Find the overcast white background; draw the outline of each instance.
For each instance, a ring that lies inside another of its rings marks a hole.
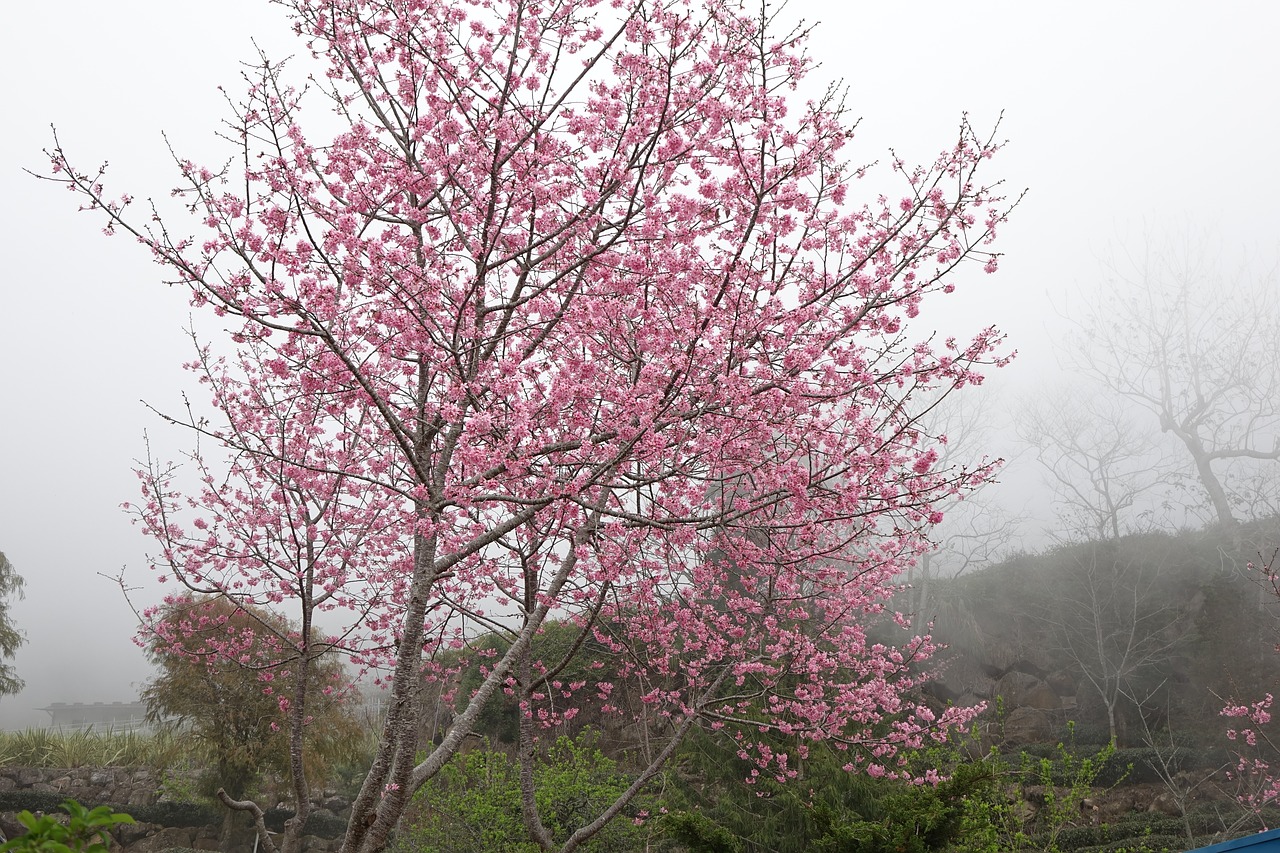
[[[56,122],[65,146],[85,165],[110,159],[112,186],[140,197],[163,196],[176,180],[161,133],[192,160],[222,160],[213,133],[224,110],[217,86],[238,91],[238,61],[254,57],[253,37],[275,57],[298,51],[279,8],[252,0],[193,3],[185,0],[64,0],[16,4],[5,11],[6,46],[0,57],[7,94],[0,160],[0,546],[27,581],[27,595],[10,613],[29,638],[16,663],[28,689],[0,700],[0,726],[11,728],[48,721],[36,708],[54,702],[132,700],[149,669],[131,640],[134,619],[108,576],[126,566],[132,583],[152,586],[144,557],[147,545],[118,506],[138,492],[131,461],[143,453],[143,430],[171,451],[183,445],[138,402],[170,406],[193,384],[178,366],[188,353],[182,330],[188,314],[185,296],[160,284],[162,273],[130,240],[101,236],[99,219],[75,213],[75,198],[22,172],[47,169],[41,153]],[[1225,252],[1280,259],[1280,48],[1280,2],[843,2],[792,0],[788,14],[821,22],[812,44],[817,79],[844,78],[852,112],[863,119],[853,160],[883,159],[890,144],[909,161],[926,159],[951,142],[962,110],[981,130],[1005,112],[1001,133],[1011,144],[990,172],[1031,193],[1000,238],[1001,273],[958,293],[947,314],[1003,327],[1022,356],[993,383],[1011,397],[1055,374],[1053,303],[1096,281],[1109,242],[1210,228]]]

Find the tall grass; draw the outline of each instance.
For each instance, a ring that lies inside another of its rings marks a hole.
[[[200,761],[202,756],[192,754],[193,743],[172,730],[164,729],[152,732],[121,732],[88,730],[64,731],[34,728],[18,732],[0,732],[0,766],[43,767],[147,767],[159,770]]]
[[[0,767],[63,768],[88,767],[100,768],[119,767],[151,769],[160,775],[172,798],[196,801],[204,799],[197,778],[216,763],[209,746],[181,729],[163,727],[147,732],[118,732],[107,730],[64,731],[34,728],[16,732],[0,732]],[[369,766],[376,744],[376,733],[360,731],[329,744],[330,749],[308,755],[309,780],[318,791],[331,786],[351,794],[357,791]],[[281,780],[270,775],[261,782],[268,788],[280,784]]]

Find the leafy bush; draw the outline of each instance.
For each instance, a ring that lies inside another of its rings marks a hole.
[[[1062,829],[1058,832],[1055,842],[1062,850],[1073,851],[1093,845],[1098,845],[1108,842],[1117,836],[1111,832],[1111,827],[1093,826],[1070,826]]]
[[[295,627],[276,612],[218,596],[190,595],[168,600],[149,622],[144,634],[146,652],[158,673],[144,685],[141,693],[150,723],[164,723],[174,734],[200,746],[206,755],[201,792],[212,795],[221,787],[233,798],[242,798],[258,790],[267,774],[287,775],[290,770],[289,726],[276,687],[264,686],[267,681],[291,677],[293,668],[305,668],[314,686],[307,707],[309,721],[303,742],[304,762],[309,781],[314,785],[325,779],[336,764],[349,760],[364,747],[363,728],[354,714],[349,691],[322,689],[347,684],[342,664],[333,653],[298,658],[290,638]],[[234,656],[219,653],[220,643],[232,632],[243,645]]]
[[[1181,853],[1186,849],[1187,839],[1176,835],[1147,834],[1141,837],[1120,840],[1098,846],[1080,849],[1075,853]]]
[[[159,802],[149,805],[130,806],[131,812],[138,822],[159,824],[168,827],[200,827],[217,825],[222,819],[225,811],[223,807],[204,803],[182,802]]]
[[[117,825],[135,823],[129,814],[113,812],[107,805],[89,809],[74,800],[65,800],[60,806],[70,817],[64,822],[51,815],[34,816],[30,811],[24,810],[18,813],[17,820],[28,828],[24,835],[0,845],[0,853],[109,853],[112,840],[108,832]]]
[[[0,791],[0,812],[14,812],[24,810],[36,812],[52,812],[57,810],[65,799],[62,795],[56,793],[25,790]]]
[[[1004,765],[996,760],[965,761],[953,744],[910,755],[903,769],[909,776],[924,776],[929,770],[946,774],[949,778],[936,784],[913,785],[896,779],[870,777],[845,770],[851,755],[828,745],[812,745],[805,756],[791,755],[787,766],[794,768],[799,778],[780,782],[770,777],[750,775],[751,765],[736,755],[731,746],[704,733],[690,737],[680,752],[664,796],[669,813],[660,821],[667,840],[690,853],[907,853],[947,849],[973,831],[972,804],[991,801]]]
[[[498,850],[510,853],[536,853],[541,848],[529,841],[522,818],[518,766],[506,753],[489,748],[457,755],[438,775],[414,796],[415,815],[404,820],[406,827],[397,839],[395,849],[404,853],[487,853]],[[617,771],[616,764],[595,747],[595,736],[589,731],[576,740],[561,736],[549,750],[535,771],[538,807],[545,825],[555,839],[561,842],[596,816],[628,788],[631,780]],[[643,814],[635,813],[631,822],[622,817],[610,823],[580,849],[601,853],[623,853],[643,847]]]

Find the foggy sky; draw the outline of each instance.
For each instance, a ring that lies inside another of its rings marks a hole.
[[[178,179],[161,132],[184,157],[219,163],[227,153],[213,135],[226,109],[217,86],[239,93],[239,62],[256,58],[251,36],[274,57],[301,52],[278,8],[247,0],[211,4],[165,0],[23,3],[6,14],[7,45],[0,57],[9,94],[0,161],[3,277],[0,283],[0,547],[27,581],[27,597],[11,610],[29,640],[15,662],[29,688],[19,696],[0,699],[0,727],[46,723],[35,708],[54,702],[129,700],[149,669],[131,640],[135,620],[109,576],[124,568],[145,602],[156,595],[144,558],[148,545],[118,506],[139,492],[131,468],[148,430],[161,456],[179,453],[188,438],[167,428],[138,401],[172,409],[195,384],[179,367],[190,351],[183,332],[190,311],[183,291],[165,288],[163,272],[130,239],[102,237],[100,218],[75,212],[77,199],[22,172],[48,170],[41,153],[56,122],[65,148],[85,166],[110,159],[109,183],[119,191],[162,198]],[[858,161],[887,160],[890,145],[908,162],[928,161],[950,143],[963,110],[981,132],[1005,112],[1000,135],[1011,143],[987,173],[1005,177],[1010,191],[1031,190],[995,247],[1006,254],[997,277],[971,276],[945,307],[947,321],[969,327],[994,323],[1007,331],[1021,357],[990,383],[1009,399],[1057,374],[1052,338],[1061,325],[1054,306],[1096,281],[1109,244],[1155,234],[1212,228],[1226,250],[1280,259],[1280,182],[1274,160],[1280,133],[1279,3],[1068,2],[876,3],[792,0],[787,14],[821,22],[812,41],[816,80],[844,78],[861,130],[848,155]],[[1013,464],[1006,477],[1004,501],[1021,504],[1038,479]],[[1017,449],[998,441],[990,455],[1009,455]]]

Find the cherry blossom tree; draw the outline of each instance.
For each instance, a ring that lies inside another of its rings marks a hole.
[[[227,126],[239,163],[215,170],[178,158],[197,236],[182,236],[172,215],[131,216],[131,197],[107,194],[101,171],[79,169],[55,141],[52,176],[146,246],[200,305],[230,324],[231,357],[202,346],[193,367],[211,390],[213,413],[175,419],[216,443],[217,455],[194,454],[203,485],[187,492],[164,463],[145,466],[139,518],[161,546],[155,565],[190,589],[305,614],[321,609],[340,628],[310,634],[317,653],[340,649],[385,676],[391,696],[379,743],[342,844],[344,853],[381,851],[412,795],[453,757],[487,703],[503,693],[519,699],[522,813],[530,838],[544,849],[574,850],[627,808],[696,725],[729,734],[760,772],[788,779],[807,742],[826,742],[848,754],[847,769],[898,775],[897,753],[972,717],[972,709],[933,710],[909,698],[935,645],[927,635],[885,644],[868,637],[867,618],[884,611],[895,578],[924,550],[941,501],[982,484],[991,469],[947,467],[919,419],[940,393],[974,385],[1008,357],[994,328],[965,341],[910,333],[924,297],[952,293],[966,261],[995,272],[991,242],[1013,204],[977,171],[1001,146],[966,123],[932,165],[912,168],[894,156],[881,183],[899,189],[858,205],[849,194],[864,173],[844,161],[852,131],[838,90],[802,101],[805,34],[731,0],[291,0],[294,28],[326,70],[306,90],[289,87],[283,67],[263,56]],[[653,738],[632,786],[599,814],[562,838],[544,826],[533,790],[540,738],[590,704],[603,714],[641,716]],[[420,743],[415,717],[427,683],[451,684],[453,664],[481,633],[504,636],[437,744]],[[549,619],[577,631],[566,652],[541,656],[537,639]],[[328,136],[303,124],[316,95],[342,122]],[[285,710],[305,718],[305,692],[296,686]],[[564,680],[585,661],[599,680]],[[642,707],[611,701],[625,689]],[[792,737],[792,754],[769,746]]]
[[[1271,761],[1276,752],[1276,745],[1270,736],[1268,727],[1272,719],[1271,708],[1274,700],[1272,694],[1266,693],[1261,700],[1247,704],[1229,703],[1221,710],[1221,716],[1239,721],[1225,731],[1235,762],[1227,771],[1227,778],[1236,784],[1235,796],[1238,802],[1250,813],[1262,821],[1263,831],[1267,828],[1263,813],[1280,795],[1280,780],[1272,768]]]
[[[1256,701],[1229,701],[1221,711],[1221,716],[1235,720],[1226,731],[1235,764],[1228,770],[1228,778],[1235,783],[1235,798],[1246,810],[1260,821],[1263,829],[1267,828],[1264,810],[1269,810],[1280,797],[1280,776],[1273,765],[1280,750],[1280,742],[1273,736],[1272,717],[1273,694],[1268,693]],[[1264,587],[1280,599],[1280,566],[1276,566],[1278,552],[1273,552],[1268,559],[1248,564],[1249,569],[1256,572]]]

